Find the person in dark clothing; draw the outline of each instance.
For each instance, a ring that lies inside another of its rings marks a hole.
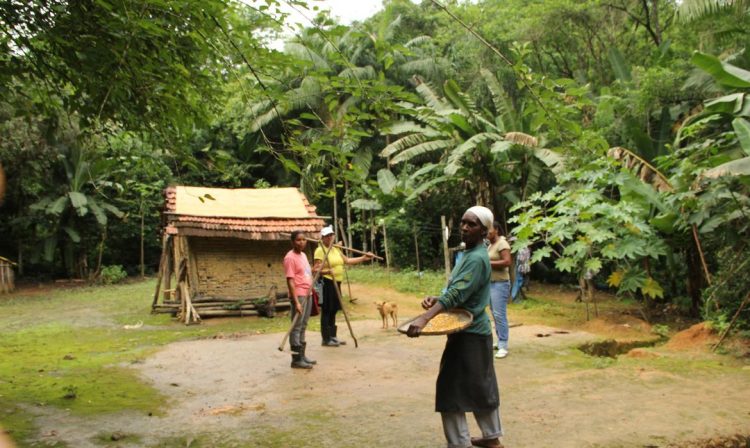
[[[503,448],[499,438],[503,435],[500,419],[499,402],[499,393],[493,361],[492,332],[490,321],[485,309],[489,305],[491,268],[488,254],[483,242],[492,226],[494,214],[485,207],[477,206],[467,209],[461,220],[461,238],[466,244],[466,252],[460,263],[454,267],[447,287],[440,297],[426,297],[421,305],[427,311],[412,322],[406,333],[411,337],[418,337],[427,323],[441,311],[453,308],[464,308],[473,314],[472,324],[463,331],[448,335],[441,361],[436,386],[436,411],[440,412],[448,448],[464,448],[475,446],[490,448]],[[470,438],[465,412],[472,412],[482,433],[482,438]]]
[[[321,231],[322,244],[317,247],[314,253],[314,259],[313,272],[321,271],[323,282],[321,313],[321,326],[322,346],[337,347],[347,342],[337,339],[337,327],[335,323],[336,313],[342,308],[339,299],[340,283],[344,276],[344,265],[351,265],[361,263],[372,259],[375,255],[369,252],[365,255],[354,258],[346,257],[341,250],[333,246],[334,232],[332,226],[326,226]]]

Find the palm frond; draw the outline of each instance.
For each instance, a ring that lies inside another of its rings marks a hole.
[[[479,145],[489,140],[502,140],[502,136],[495,133],[485,132],[474,135],[458,146],[451,152],[444,172],[448,175],[455,175],[461,167],[461,163],[466,153],[474,151]]]
[[[425,43],[430,43],[434,40],[431,36],[427,35],[422,35],[413,38],[403,45],[407,48],[411,48],[417,46],[419,46]]]
[[[308,46],[304,44],[295,42],[287,42],[285,46],[285,52],[295,56],[300,59],[311,62],[316,69],[326,71],[330,71],[331,67],[326,59]]]
[[[401,25],[402,21],[402,16],[398,15],[397,17],[386,26],[382,33],[382,38],[387,41],[391,41],[394,37],[395,33]]]
[[[507,132],[521,129],[520,123],[517,119],[511,102],[501,87],[495,75],[485,69],[481,69],[480,71],[490,92],[495,110],[499,117],[503,127],[502,131]]]
[[[554,151],[544,148],[538,149],[533,149],[534,156],[548,167],[553,173],[557,174],[561,173],[564,168],[564,157],[560,154]]]
[[[385,147],[380,153],[381,157],[389,157],[392,155],[405,149],[421,143],[428,139],[424,134],[410,134],[395,141]]]
[[[418,144],[406,149],[397,155],[391,160],[391,164],[394,165],[399,163],[408,161],[419,156],[436,151],[449,148],[455,145],[455,141],[451,139],[446,140],[433,140]]]
[[[394,124],[384,130],[384,133],[388,135],[397,135],[409,133],[418,133],[428,137],[434,137],[440,135],[439,131],[426,127],[422,126],[412,121],[401,121]]]
[[[413,191],[406,199],[406,201],[411,201],[415,199],[424,192],[430,189],[439,184],[450,180],[450,177],[446,176],[440,176],[427,182],[422,184]]]
[[[706,17],[712,15],[729,11],[733,6],[739,15],[743,14],[750,6],[750,1],[746,0],[683,0],[679,5],[677,11],[678,16],[681,20],[686,22]]]
[[[341,121],[350,108],[358,103],[361,99],[356,96],[351,96],[345,99],[344,102],[340,104],[336,110],[336,117],[337,121]]]
[[[642,158],[628,149],[621,147],[613,147],[608,150],[608,156],[623,163],[621,164],[630,171],[635,173],[642,181],[651,185],[658,191],[662,192],[667,191],[673,191],[673,188],[666,176],[660,172],[652,165]]]
[[[264,113],[254,118],[251,122],[248,130],[250,133],[254,133],[265,127],[277,119],[281,118],[281,116],[285,115],[286,111],[280,104],[275,107],[273,107]]]
[[[350,79],[375,79],[377,76],[375,69],[369,65],[368,66],[360,67],[351,66],[343,70],[339,73],[339,77]]]
[[[462,110],[465,115],[470,119],[472,119],[479,114],[476,104],[471,97],[463,92],[455,81],[450,80],[445,83],[444,91],[447,97],[452,104]]]
[[[414,76],[414,79],[417,84],[415,89],[424,100],[430,108],[437,112],[443,111],[450,108],[446,102],[441,98],[437,94],[429,83],[424,81],[419,76]]]
[[[537,148],[539,143],[537,138],[528,134],[521,132],[507,132],[504,137],[506,141],[510,141],[517,144],[531,148]]]
[[[405,62],[398,66],[398,71],[405,76],[421,75],[432,80],[439,80],[442,76],[447,66],[445,58],[425,57],[424,58],[416,59]]]

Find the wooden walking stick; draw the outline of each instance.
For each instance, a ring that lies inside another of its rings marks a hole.
[[[355,348],[358,348],[358,342],[354,334],[349,318],[348,314],[344,306],[340,289],[333,272],[331,272],[331,275],[341,308],[343,314],[351,336],[354,341]]]
[[[361,255],[366,255],[369,253],[355,249],[349,247],[333,243],[331,247],[334,247]],[[321,240],[307,237],[307,241],[311,241],[317,244],[321,244]],[[372,258],[380,261],[384,261],[384,258],[373,254]],[[291,235],[288,233],[280,233],[286,235]]]
[[[301,317],[301,313],[297,313],[289,329],[284,336],[278,348],[279,351],[283,351],[286,342],[295,326]],[[308,291],[306,298],[306,302],[311,299],[313,289],[316,282],[319,277],[322,270],[322,265],[321,269],[316,272],[311,283],[310,289]],[[328,259],[328,253],[331,252],[324,249],[324,258],[323,263],[325,264]],[[289,297],[293,304],[294,302],[294,298]],[[309,240],[311,239],[305,238]]]
[[[356,300],[353,296],[351,290],[351,284],[348,275],[348,271],[346,265],[344,265],[343,268],[348,290],[349,298],[350,303],[352,303],[356,301]],[[338,228],[339,232],[340,230],[340,235],[339,235],[342,239],[343,241],[343,227],[341,224]]]

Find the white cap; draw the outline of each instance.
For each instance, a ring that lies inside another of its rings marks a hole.
[[[323,227],[321,230],[321,236],[324,237],[328,235],[332,235],[334,232],[331,224],[330,226]]]

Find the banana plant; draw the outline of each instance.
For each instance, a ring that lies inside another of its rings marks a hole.
[[[108,213],[122,219],[123,214],[117,207],[104,200],[95,192],[106,184],[105,176],[109,169],[106,162],[96,157],[91,150],[75,144],[61,147],[59,160],[65,179],[56,193],[43,198],[31,206],[31,210],[41,212],[50,225],[46,232],[47,236],[44,240],[41,254],[46,262],[53,262],[58,247],[62,247],[63,262],[69,274],[84,277],[88,272],[86,260],[87,255],[86,248],[81,246],[85,243],[84,229],[90,228],[85,223],[86,219],[93,216],[103,236],[108,222]]]
[[[407,106],[406,115],[410,118],[395,123],[386,130],[386,134],[398,137],[381,151],[380,155],[387,159],[390,168],[403,164],[419,166],[440,166],[442,173],[438,174],[433,168],[422,173],[426,175],[424,182],[442,182],[456,179],[463,181],[477,203],[492,205],[496,194],[501,187],[498,179],[500,174],[509,173],[519,182],[517,186],[523,196],[534,189],[541,172],[546,169],[556,171],[562,168],[562,157],[553,151],[543,148],[538,138],[521,131],[521,122],[493,75],[485,71],[484,75],[493,98],[495,113],[485,110],[480,110],[472,98],[460,89],[454,81],[448,80],[444,86],[445,97],[440,96],[430,84],[415,76],[416,90],[425,104]]]

